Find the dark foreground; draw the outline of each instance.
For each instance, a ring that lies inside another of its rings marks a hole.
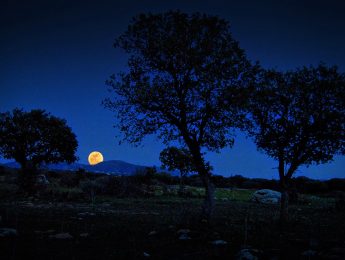
[[[0,238],[1,259],[164,259],[235,259],[239,251],[244,248],[252,248],[258,258],[251,259],[345,259],[345,212],[336,210],[332,202],[322,199],[318,203],[291,206],[290,219],[284,235],[280,235],[277,221],[278,207],[271,205],[259,205],[251,202],[239,201],[218,201],[213,222],[209,225],[199,219],[201,200],[163,197],[136,199],[112,199],[99,201],[94,204],[86,203],[70,203],[39,201],[32,199],[4,200],[0,201],[0,228],[16,228],[17,235]]]

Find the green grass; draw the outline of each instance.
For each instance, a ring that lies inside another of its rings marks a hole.
[[[217,200],[223,200],[246,201],[250,201],[250,199],[254,191],[254,190],[237,189],[233,189],[217,188],[215,192],[215,196]]]

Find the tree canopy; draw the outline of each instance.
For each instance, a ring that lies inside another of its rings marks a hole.
[[[232,128],[240,124],[244,117],[241,111],[241,101],[243,97],[237,93],[239,89],[246,88],[254,78],[256,69],[248,60],[244,52],[231,34],[229,23],[217,17],[196,13],[190,15],[176,11],[171,11],[163,14],[142,14],[134,17],[126,31],[116,39],[114,46],[125,50],[128,55],[128,70],[113,76],[106,82],[117,96],[113,99],[109,98],[104,101],[105,106],[115,112],[118,119],[115,125],[124,135],[124,140],[134,143],[140,143],[145,136],[155,134],[167,144],[171,141],[179,141],[183,147],[188,148],[198,173],[202,176],[206,186],[209,181],[207,177],[210,173],[203,157],[205,150],[217,151],[226,146],[230,146],[234,143]]]
[[[286,190],[289,181],[299,166],[324,163],[331,161],[336,154],[344,154],[345,148],[345,75],[338,72],[336,67],[327,67],[324,63],[316,67],[305,67],[284,73],[275,71],[267,71],[263,73],[262,82],[258,86],[257,90],[253,92],[251,107],[253,127],[249,130],[249,134],[253,137],[258,149],[263,151],[271,157],[278,161],[279,174],[282,192]]]
[[[228,23],[220,18],[197,13],[192,15],[172,11],[164,14],[143,14],[134,18],[125,33],[118,37],[114,45],[123,49],[129,54],[128,64],[129,70],[113,76],[106,82],[117,95],[114,99],[108,99],[104,101],[105,106],[115,111],[119,120],[116,124],[124,135],[124,139],[133,143],[139,143],[146,135],[156,134],[167,143],[172,140],[178,140],[190,147],[193,142],[199,147],[204,147],[210,150],[218,150],[233,143],[233,136],[229,129],[237,124],[241,118],[236,99],[225,99],[224,95],[230,91],[235,95],[235,89],[247,86],[253,74],[253,67],[247,59],[243,51],[231,35]]]
[[[37,109],[25,112],[21,109],[16,108],[11,112],[0,113],[0,155],[7,159],[14,159],[20,164],[23,169],[29,168],[35,168],[43,163],[74,162],[77,158],[75,154],[78,144],[75,135],[67,124],[65,120],[53,116],[43,110]]]
[[[274,159],[282,161],[285,175],[289,178],[301,164],[305,165],[325,163],[332,160],[334,155],[344,153],[345,149],[345,74],[338,73],[337,68],[321,64],[317,67],[305,67],[284,73],[273,71],[265,72],[265,81],[263,85],[255,94],[256,102],[253,111],[253,117],[255,125],[251,132],[258,147]]]
[[[166,168],[171,171],[175,170],[179,170],[181,174],[181,177],[186,174],[190,172],[194,171],[193,163],[192,158],[188,150],[188,149],[183,148],[171,147],[167,147],[160,153],[160,157],[159,157],[163,167]]]

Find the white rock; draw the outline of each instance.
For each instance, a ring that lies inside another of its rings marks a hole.
[[[16,229],[8,228],[0,228],[0,237],[12,237],[17,236],[17,233]]]
[[[54,235],[50,235],[49,238],[55,239],[59,239],[64,240],[73,239],[73,235],[72,237],[69,233],[61,233]]]
[[[178,239],[181,240],[190,240],[191,238],[188,234],[184,233],[182,233],[179,237]]]
[[[49,182],[45,175],[43,174],[39,174],[41,175],[37,175],[36,178],[36,183],[39,184],[44,185],[48,185],[49,183]]]
[[[190,233],[190,229],[179,229],[177,232],[177,234],[189,234]]]
[[[317,255],[317,252],[313,250],[307,250],[303,252],[302,251],[302,256],[308,257],[312,257]]]
[[[213,245],[225,245],[228,243],[226,241],[222,240],[215,240],[211,242]]]
[[[237,260],[257,260],[259,259],[258,256],[260,253],[260,251],[255,249],[243,249],[239,251],[235,258]]]
[[[257,191],[253,193],[252,198],[251,200],[255,202],[266,204],[277,204],[279,203],[281,198],[281,194],[280,192],[268,189],[260,189],[262,190],[257,190]]]

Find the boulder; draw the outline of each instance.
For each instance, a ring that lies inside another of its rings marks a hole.
[[[345,259],[345,248],[335,247],[337,248],[332,248],[322,252],[317,256],[321,259],[328,259],[337,260],[341,260]]]
[[[148,236],[152,236],[157,235],[158,232],[154,230],[150,232],[149,231]]]
[[[49,238],[54,239],[64,240],[68,240],[73,239],[73,235],[72,237],[69,233],[61,233],[54,235],[50,235]]]
[[[49,182],[45,175],[44,174],[40,174],[36,176],[36,184],[41,185],[48,185],[49,183]]]
[[[177,234],[189,234],[191,232],[190,229],[179,229],[177,232]]]
[[[317,256],[317,252],[313,250],[309,250],[311,249],[307,250],[301,253],[302,259],[309,259]]]
[[[280,192],[268,189],[260,189],[253,193],[252,198],[251,200],[255,202],[266,204],[277,204],[279,203],[281,198],[281,194]]]
[[[79,236],[82,238],[86,238],[89,237],[89,233],[81,233]]]
[[[210,243],[213,245],[218,246],[227,245],[227,241],[222,240],[218,239],[219,240],[215,240]]]
[[[261,251],[256,249],[251,249],[247,248],[239,251],[235,257],[236,260],[256,260],[260,259],[260,257],[262,253]]]
[[[16,229],[8,228],[0,228],[0,237],[13,237],[17,236],[17,232]]]
[[[182,235],[179,235],[178,239],[181,240],[190,240],[191,238],[188,234],[184,233],[180,234]]]

